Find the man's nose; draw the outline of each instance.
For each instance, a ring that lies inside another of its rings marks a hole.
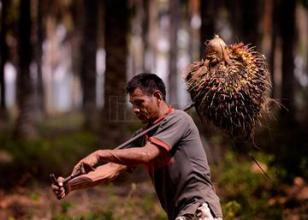
[[[140,112],[140,109],[137,107],[133,107],[133,111],[135,114]]]

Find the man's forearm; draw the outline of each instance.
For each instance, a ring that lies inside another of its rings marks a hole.
[[[99,159],[99,161],[106,162],[112,162],[125,165],[132,166],[140,164],[144,164],[148,163],[154,158],[159,155],[160,151],[158,147],[154,146],[149,146],[145,147],[140,147],[116,150],[99,150],[97,151],[97,155]]]
[[[102,183],[107,183],[113,180],[114,179],[121,173],[127,169],[127,166],[119,164],[112,163],[108,163],[106,164],[98,167],[93,171],[83,175],[81,175],[71,180],[67,183],[67,187],[69,191],[88,188],[95,186]]]

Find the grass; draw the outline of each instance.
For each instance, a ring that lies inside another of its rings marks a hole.
[[[239,218],[244,220],[247,219],[282,219],[282,206],[278,205],[274,206],[270,206],[268,201],[273,195],[274,188],[278,186],[279,179],[278,178],[279,171],[270,165],[273,157],[266,154],[257,153],[256,157],[263,168],[271,178],[271,180],[267,179],[253,161],[241,157],[229,151],[226,155],[223,165],[223,171],[217,174],[218,182],[218,186],[221,191],[223,201],[222,199],[223,211],[225,216],[224,219],[229,220]],[[219,171],[214,169],[214,176]]]

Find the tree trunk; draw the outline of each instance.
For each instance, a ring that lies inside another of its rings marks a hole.
[[[295,85],[294,70],[295,66],[294,61],[294,53],[295,31],[295,11],[296,1],[283,0],[279,3],[281,4],[280,11],[280,16],[279,20],[280,24],[280,31],[282,43],[282,78],[281,99],[281,103],[287,110],[283,108],[281,110],[281,116],[284,121],[290,126],[295,122],[295,110],[294,95]]]
[[[277,97],[276,89],[275,74],[277,74],[277,72],[275,69],[276,48],[277,42],[277,27],[278,23],[277,4],[277,0],[273,0],[271,1],[272,5],[272,10],[271,35],[271,43],[270,62],[270,69],[272,85],[272,97],[275,98]]]
[[[43,118],[45,114],[45,97],[43,85],[42,66],[42,54],[43,56],[42,49],[43,41],[44,37],[43,16],[43,4],[45,4],[45,0],[37,0],[37,19],[36,26],[37,24],[36,31],[36,54],[37,74],[36,90],[37,94],[36,98],[37,106],[36,117],[36,121],[42,121]]]
[[[177,32],[179,28],[179,24],[180,16],[179,17],[180,4],[179,0],[170,0],[169,3],[170,20],[169,37],[170,46],[169,53],[169,64],[168,85],[168,91],[169,103],[175,106],[178,104],[178,82],[177,63],[178,55],[177,57],[178,52],[177,39]]]
[[[215,8],[215,0],[202,0],[200,6],[201,14],[200,12],[201,17],[201,21],[200,38],[200,58],[204,58],[204,50],[205,48],[204,43],[208,40],[212,39],[214,37],[215,31],[215,13],[217,12],[217,8]]]
[[[147,52],[146,50],[146,55],[145,60],[146,68],[144,68],[148,71],[155,69],[155,65],[157,61],[157,42],[159,31],[159,21],[158,23],[159,17],[159,9],[158,11],[159,6],[158,1],[154,0],[153,1],[149,1],[148,12],[149,23],[148,26],[148,40],[149,46]]]
[[[262,0],[250,1],[244,0],[240,0],[241,10],[240,14],[241,16],[240,18],[241,22],[240,31],[241,35],[240,36],[246,44],[251,44],[255,47],[260,48],[261,43],[260,24],[261,13],[262,5]]]
[[[129,52],[130,60],[130,65],[129,73],[128,77],[130,78],[137,73],[145,72],[144,71],[144,54],[145,45],[143,39],[143,32],[144,8],[144,4],[143,0],[135,0],[131,2],[130,10],[130,14],[131,18],[130,19],[131,35],[130,39],[131,39],[129,44],[130,46]]]
[[[79,102],[81,96],[82,98],[82,94],[80,94],[80,90],[83,90],[79,88],[83,85],[81,85],[81,64],[82,66],[81,58],[84,51],[81,50],[82,35],[83,33],[82,21],[85,19],[84,16],[80,16],[80,15],[84,15],[84,11],[85,11],[83,4],[83,0],[77,0],[72,4],[70,9],[70,13],[72,17],[74,27],[70,35],[71,51],[71,59],[72,63],[71,65],[73,81],[74,85],[72,90],[71,91],[71,96],[73,97],[72,106],[74,110],[80,109]]]
[[[32,56],[32,52],[30,40],[31,26],[30,0],[20,0],[19,23],[19,36],[18,34],[19,42],[18,50],[19,60],[19,69],[17,79],[17,97],[19,113],[17,120],[16,129],[16,133],[17,137],[22,138],[33,138],[37,136],[37,130],[34,123],[33,116],[33,112],[35,108],[33,79],[30,74],[30,64]]]
[[[260,19],[262,15],[262,5],[263,1],[261,0],[252,1],[240,0],[233,1],[227,2],[227,7],[229,11],[231,23],[233,31],[233,35],[234,37],[233,41],[241,41],[246,44],[250,44],[260,49],[261,43],[261,36],[260,23]]]
[[[150,5],[149,0],[143,0],[143,8],[142,25],[142,40],[144,45],[143,54],[143,71],[146,72],[151,72],[146,64],[146,58],[149,51],[149,14],[150,13],[149,6]]]
[[[94,131],[97,124],[96,119],[97,110],[96,105],[96,62],[97,40],[98,16],[98,0],[84,0],[84,8],[85,13],[83,27],[83,36],[81,44],[82,57],[81,58],[81,82],[83,93],[83,108],[85,119],[85,127]]]
[[[8,7],[9,1],[7,0],[2,0],[1,17],[1,24],[0,43],[0,50],[1,54],[0,65],[0,116],[0,120],[4,119],[6,115],[6,106],[5,95],[6,97],[5,90],[5,74],[4,70],[5,64],[8,58],[8,47],[6,42],[7,24]]]
[[[106,61],[105,84],[103,119],[102,138],[104,138],[104,143],[107,147],[111,147],[110,145],[123,139],[123,124],[125,120],[126,110],[126,73],[127,65],[128,43],[127,39],[128,25],[128,4],[127,0],[119,1],[107,0],[105,9],[105,29]]]
[[[189,4],[187,12],[188,22],[189,42],[189,46],[188,51],[190,58],[190,62],[197,60],[200,56],[199,54],[201,50],[199,49],[200,45],[203,46],[202,44],[203,44],[200,40],[199,28],[198,19],[200,5],[198,0],[190,0],[188,4]]]

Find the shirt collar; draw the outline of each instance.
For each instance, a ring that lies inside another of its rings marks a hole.
[[[163,115],[157,119],[153,122],[148,124],[148,126],[159,123],[160,122],[164,119],[166,118],[166,116],[174,111],[174,108],[172,106],[168,106],[167,112]]]

